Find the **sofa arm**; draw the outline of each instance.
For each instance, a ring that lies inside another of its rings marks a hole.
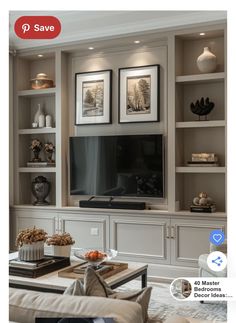
[[[24,323],[35,323],[35,317],[100,317],[113,318],[115,323],[126,323],[128,322],[143,323],[141,306],[137,303],[129,301],[117,300],[102,297],[61,295],[57,294],[32,291],[10,288],[9,313],[9,320]]]

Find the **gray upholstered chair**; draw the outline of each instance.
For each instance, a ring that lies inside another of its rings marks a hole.
[[[207,258],[209,254],[201,254],[198,261],[199,267],[199,277],[226,277],[227,275],[227,266],[224,270],[217,272],[213,271],[208,267],[207,262]],[[210,253],[216,251],[220,251],[224,253],[225,254],[227,254],[227,240],[225,240],[224,243],[219,246],[216,246],[211,243],[210,244]]]

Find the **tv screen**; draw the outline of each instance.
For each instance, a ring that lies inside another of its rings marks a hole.
[[[119,136],[98,136],[76,137],[70,137],[70,195],[114,196],[149,197],[164,197],[164,170],[163,135],[121,135]]]

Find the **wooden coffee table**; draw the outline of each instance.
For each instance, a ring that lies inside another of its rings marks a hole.
[[[66,288],[71,285],[74,280],[69,278],[58,277],[58,271],[55,271],[37,278],[29,278],[9,275],[9,286],[11,287],[32,290],[47,292],[59,293],[59,294],[63,293]],[[114,289],[136,278],[141,277],[141,287],[143,288],[147,286],[147,269],[148,265],[141,264],[128,262],[128,268],[112,276],[105,279],[105,280],[112,289]],[[76,263],[80,263],[76,257],[71,257],[71,265],[76,265]],[[10,259],[16,258],[18,253],[10,254]]]

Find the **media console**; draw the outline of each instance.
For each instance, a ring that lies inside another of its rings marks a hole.
[[[143,210],[146,208],[146,204],[145,202],[141,202],[121,201],[114,201],[113,198],[105,199],[97,199],[94,197],[91,198],[87,200],[81,200],[79,201],[79,205],[80,207],[89,208],[100,208],[119,209],[126,209]]]

